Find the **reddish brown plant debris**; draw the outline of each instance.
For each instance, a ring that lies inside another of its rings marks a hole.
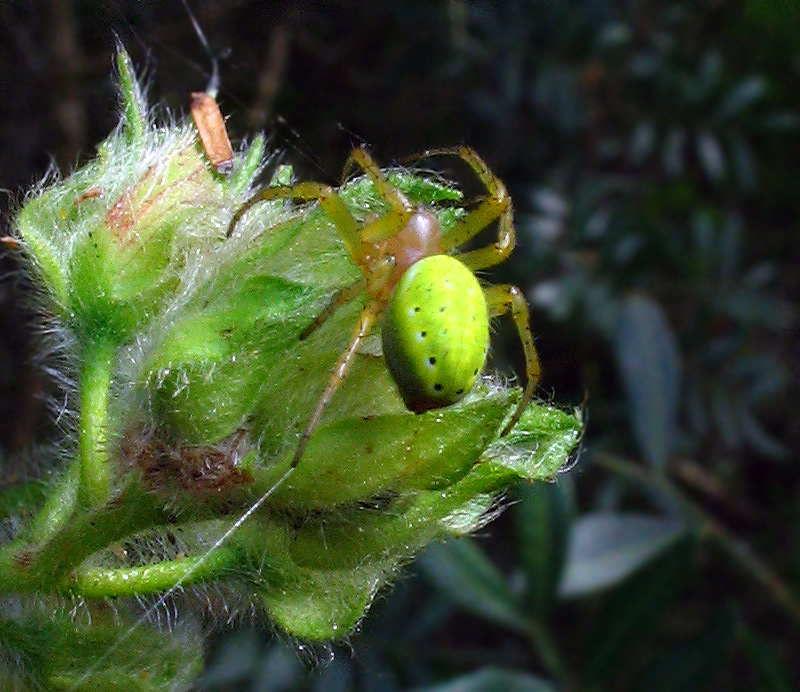
[[[249,449],[249,441],[245,430],[239,430],[214,446],[186,445],[173,445],[158,437],[154,431],[144,428],[137,428],[128,432],[124,438],[121,449],[122,464],[127,469],[136,469],[150,489],[164,489],[178,484],[183,490],[198,494],[206,494],[220,492],[228,488],[253,482],[251,473],[239,465]]]

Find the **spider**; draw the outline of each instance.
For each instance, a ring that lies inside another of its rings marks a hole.
[[[339,308],[365,292],[369,299],[359,316],[348,343],[338,359],[301,436],[291,464],[295,469],[331,398],[347,376],[359,346],[383,317],[381,333],[386,364],[408,409],[418,413],[457,402],[471,389],[485,363],[489,340],[489,318],[511,313],[525,353],[527,382],[522,397],[501,435],[509,434],[531,400],[540,376],[540,366],[529,324],[528,308],[521,290],[513,285],[480,285],[473,272],[499,264],[508,258],[515,245],[512,204],[505,187],[473,149],[464,146],[427,150],[417,158],[454,155],[469,165],[488,193],[443,236],[439,220],[427,207],[414,205],[389,180],[364,147],[354,149],[344,165],[342,180],[346,180],[355,167],[364,171],[388,206],[388,212],[359,224],[334,188],[319,182],[305,182],[263,188],[236,210],[226,234],[230,238],[244,213],[259,202],[281,199],[318,203],[336,227],[346,251],[364,275],[358,281],[339,290],[312,323],[301,332],[300,339],[306,339]],[[498,225],[497,240],[490,245],[458,254],[457,249],[495,221]]]

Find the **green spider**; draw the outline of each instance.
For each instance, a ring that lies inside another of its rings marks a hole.
[[[530,329],[527,304],[519,288],[509,285],[480,285],[473,272],[504,262],[515,247],[512,203],[503,184],[471,148],[461,147],[428,150],[420,157],[459,156],[475,173],[489,193],[443,236],[439,220],[430,209],[412,204],[388,179],[364,148],[353,149],[344,167],[343,180],[356,167],[362,168],[390,209],[386,214],[359,224],[335,189],[319,182],[307,182],[263,188],[233,215],[227,234],[230,238],[241,217],[256,203],[279,199],[318,202],[335,226],[348,254],[364,276],[335,293],[326,307],[299,336],[305,340],[340,307],[366,292],[369,300],[361,312],[345,350],[341,354],[301,436],[290,467],[296,467],[331,398],[347,376],[359,346],[383,317],[381,334],[386,364],[408,409],[418,413],[457,402],[470,391],[484,365],[489,343],[489,319],[510,312],[517,328],[525,355],[527,382],[518,406],[500,435],[505,435],[515,426],[532,397],[540,376],[540,365]],[[498,222],[498,240],[488,246],[458,254],[455,250],[493,223]]]

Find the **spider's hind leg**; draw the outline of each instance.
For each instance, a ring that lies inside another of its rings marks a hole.
[[[520,289],[515,286],[503,284],[497,285],[484,286],[483,290],[491,317],[501,316],[510,312],[517,329],[523,348],[526,365],[526,372],[527,382],[521,398],[510,420],[501,433],[502,436],[507,435],[516,424],[532,399],[535,390],[541,375],[541,369],[530,326],[528,306]]]

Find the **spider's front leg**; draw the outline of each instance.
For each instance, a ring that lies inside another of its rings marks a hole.
[[[327,406],[335,392],[344,380],[352,366],[358,348],[364,338],[370,334],[374,325],[382,312],[382,307],[373,301],[367,305],[361,313],[348,345],[342,353],[332,371],[326,387],[319,400],[301,435],[299,442],[291,463],[291,468],[295,468],[299,463],[314,430],[318,425]]]
[[[323,324],[340,308],[353,300],[365,291],[367,284],[366,280],[362,278],[352,284],[341,289],[334,294],[326,306],[305,329],[301,332],[299,337],[301,341],[306,339]]]
[[[292,185],[286,185],[265,187],[244,203],[234,214],[227,230],[226,237],[231,237],[237,225],[246,212],[258,203],[283,199],[296,200],[302,202],[318,202],[335,226],[348,253],[356,264],[363,267],[365,261],[364,250],[360,235],[359,225],[335,189],[325,184],[313,182],[302,182]]]
[[[541,375],[541,369],[530,326],[528,306],[520,289],[515,286],[503,284],[497,285],[484,286],[483,291],[491,317],[501,316],[510,312],[517,329],[523,348],[525,358],[527,383],[519,403],[511,419],[500,434],[506,436],[519,420],[532,398]]]
[[[342,177],[342,184],[346,181],[351,171],[355,168],[361,168],[375,186],[381,197],[390,207],[390,211],[367,223],[360,231],[361,240],[365,243],[372,244],[391,238],[406,226],[415,210],[413,206],[403,193],[388,180],[378,165],[364,147],[359,147],[352,150],[343,168]]]
[[[295,200],[302,202],[317,202],[333,223],[350,257],[363,271],[367,262],[358,224],[336,190],[325,184],[313,182],[301,182],[297,184],[265,187],[244,203],[234,214],[229,225],[226,236],[231,237],[237,225],[246,212],[257,204],[280,199]],[[356,297],[367,285],[363,279],[338,291],[312,323],[301,332],[300,339],[305,340],[330,317],[340,307]]]
[[[324,390],[301,435],[291,466],[293,468],[298,465],[313,432],[319,423],[325,410],[337,389],[344,381],[352,367],[358,349],[364,339],[371,333],[374,326],[385,310],[385,303],[372,299],[361,312],[348,344],[337,360]],[[302,339],[321,323],[320,318],[325,318],[344,302],[343,298],[338,300],[336,296],[346,296],[348,292],[365,283],[370,283],[368,290],[379,291],[381,286],[390,279],[393,266],[391,259],[387,259],[376,266],[370,280],[358,282],[336,294],[327,311],[323,311],[314,323],[301,334]]]
[[[510,197],[502,181],[489,168],[480,156],[471,148],[464,146],[429,150],[417,158],[425,158],[435,156],[454,156],[460,158],[470,167],[487,190],[488,195],[482,199],[474,209],[452,226],[442,241],[444,251],[448,252],[462,245],[496,221],[498,225],[498,236],[496,241],[491,245],[458,255],[458,259],[468,267],[474,270],[490,267],[503,262],[509,257],[515,245],[515,231],[513,223],[513,209]]]

